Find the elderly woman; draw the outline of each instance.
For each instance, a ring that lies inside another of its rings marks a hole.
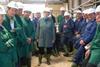
[[[16,64],[15,59],[16,56],[17,58],[17,55],[14,44],[14,40],[11,35],[5,28],[2,24],[3,22],[3,15],[6,13],[3,7],[3,6],[0,5],[0,66],[3,67],[15,67],[15,62]]]
[[[44,16],[40,21],[37,29],[37,33],[36,36],[37,34],[36,39],[38,40],[39,44],[38,43],[39,51],[39,67],[40,65],[41,64],[43,55],[45,55],[45,56],[47,60],[47,63],[49,66],[50,62],[50,56],[52,52],[53,42],[54,44],[55,39],[55,35],[54,24],[51,18],[49,17],[50,13],[49,9],[47,7],[44,11]]]

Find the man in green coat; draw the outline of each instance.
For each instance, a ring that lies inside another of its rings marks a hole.
[[[97,67],[100,63],[100,4],[96,9],[96,14],[97,28],[96,33],[94,38],[92,42],[91,41],[91,46],[90,50],[86,51],[89,52],[87,54],[87,56],[90,51],[91,53],[91,55],[88,63],[86,67]]]
[[[28,9],[27,8],[27,7],[23,9],[24,12],[22,20],[23,20],[24,32],[26,33],[24,33],[26,37],[27,41],[25,45],[23,46],[27,49],[24,50],[25,54],[25,56],[27,63],[26,61],[27,67],[31,67],[31,54],[33,50],[33,46],[35,45],[33,45],[35,38],[35,27],[33,23],[31,21],[29,17],[31,13],[32,12]]]
[[[22,16],[23,18],[22,14],[23,8],[23,3],[19,2],[16,2],[18,9],[17,7],[17,11],[15,17],[16,22],[20,25],[20,30],[16,33],[18,33],[17,42],[18,45],[17,46],[18,60],[18,66],[21,67],[24,65],[25,61],[24,60],[24,55],[25,57],[24,51],[26,48],[25,49],[24,44],[26,44],[27,39],[25,34],[23,33],[25,33],[23,27],[24,29],[23,23]]]
[[[61,14],[59,16],[58,14],[57,20],[59,27],[59,31],[60,31],[63,20],[64,22],[64,17],[65,9],[66,8],[62,7],[60,9]]]
[[[20,44],[17,44],[19,36],[19,32],[21,29],[21,28],[20,24],[18,24],[15,18],[16,11],[17,7],[16,2],[12,1],[9,3],[8,2],[7,9],[8,7],[7,13],[4,17],[4,23],[3,24],[5,28],[9,31],[9,34],[10,32],[13,37],[15,41],[14,43],[16,44],[14,44],[16,47],[16,51],[14,52],[17,52],[17,46]],[[16,66],[18,66],[18,55],[17,53],[17,57],[15,53],[15,57],[14,61],[16,62]]]
[[[3,19],[3,14],[5,14],[6,13],[2,5],[0,5],[0,67],[15,67],[16,65],[15,66],[16,61],[15,57],[17,56],[16,53],[16,49],[14,44],[14,40],[11,35],[7,30],[2,24],[3,22],[4,24]]]

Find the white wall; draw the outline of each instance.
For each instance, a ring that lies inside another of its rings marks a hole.
[[[0,0],[0,3],[2,4],[6,4],[10,1],[8,0]]]

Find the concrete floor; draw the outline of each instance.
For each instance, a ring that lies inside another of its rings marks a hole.
[[[72,62],[71,61],[72,58],[70,57],[65,57],[61,55],[62,56],[57,57],[51,56],[51,65],[47,65],[46,62],[45,58],[44,60],[43,58],[43,64],[42,62],[41,66],[38,66],[38,57],[33,56],[32,59],[32,67],[67,67],[71,67]]]

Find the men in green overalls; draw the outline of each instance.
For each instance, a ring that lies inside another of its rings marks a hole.
[[[15,46],[14,41],[14,40],[11,35],[12,34],[7,31],[7,29],[1,24],[4,22],[3,19],[3,14],[7,14],[6,13],[3,7],[3,6],[0,5],[0,67],[15,67],[16,61],[16,59],[15,59],[17,55],[16,54]]]
[[[53,14],[53,8],[49,8],[50,10],[50,16],[52,19],[55,24],[56,22],[56,20],[54,15]]]
[[[56,36],[57,39],[55,40],[59,40],[55,42],[58,43],[58,51],[62,51],[63,48],[60,41],[61,41],[61,36],[60,29],[61,31],[62,22],[64,21],[64,17],[65,9],[66,8],[62,7],[60,9],[60,15],[58,15],[57,20],[58,25],[57,29],[58,27],[57,32],[57,38]]]
[[[62,7],[60,9],[61,14],[59,15],[58,15],[57,20],[59,27],[59,31],[61,28],[62,22],[64,21],[64,17],[65,9],[66,8]]]
[[[17,47],[18,59],[18,66],[21,67],[23,66],[25,62],[23,56],[24,58],[24,49],[27,49],[24,47],[24,43],[25,44],[27,39],[26,38],[24,34],[24,29],[23,31],[24,26],[23,28],[22,14],[23,7],[23,3],[19,2],[16,2],[17,6],[17,11],[15,17],[16,20],[19,25],[21,26],[19,31],[18,32],[17,45],[18,43]]]
[[[96,14],[97,28],[96,33],[94,38],[92,42],[91,41],[91,46],[90,50],[86,51],[88,52],[87,55],[90,51],[91,53],[91,55],[89,61],[87,65],[87,67],[97,67],[98,64],[100,64],[100,4],[96,9]]]
[[[35,39],[35,27],[33,23],[31,21],[29,17],[31,13],[31,12],[28,7],[26,7],[22,10],[24,11],[23,14],[23,19],[22,17],[24,29],[24,33],[26,36],[27,41],[25,45],[23,46],[25,47],[24,51],[25,55],[23,56],[27,59],[26,60],[27,67],[31,67],[31,52],[32,54],[34,44],[33,43]]]

